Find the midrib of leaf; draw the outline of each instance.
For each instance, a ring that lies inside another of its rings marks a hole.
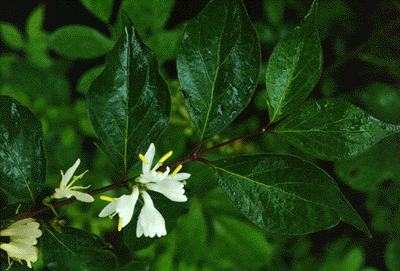
[[[219,68],[220,70],[220,65],[217,65],[217,66],[214,78],[212,83],[211,92],[210,102],[209,103],[207,112],[206,117],[200,139],[203,139],[204,135],[207,125],[211,109],[213,104],[213,100],[215,84],[216,80],[218,76]],[[220,38],[218,44],[218,50],[217,59],[217,63],[220,63],[220,47],[222,40],[222,36],[224,32],[227,19],[227,9],[225,9],[224,23],[221,31]]]
[[[17,163],[16,159],[15,158],[12,153],[12,150],[11,150],[7,140],[5,140],[7,148],[14,162],[14,164],[18,169],[24,181],[27,188],[32,199],[32,201],[34,201],[34,197],[32,192],[26,179],[26,178],[21,169]]]
[[[129,78],[130,74],[129,72],[130,68],[130,64],[131,48],[129,45],[127,49],[128,50],[127,63],[127,69],[128,73],[126,77],[127,81],[127,89],[126,87],[127,95],[127,101],[125,105],[126,123],[125,129],[124,146],[124,157],[123,155],[124,161],[124,174],[127,170],[127,156],[128,140],[129,120],[129,81],[130,83]],[[129,37],[128,40],[130,40]]]
[[[77,254],[66,246],[60,239],[58,239],[56,235],[50,230],[46,227],[45,228],[52,236],[56,241],[62,245],[62,247],[63,247],[70,252],[79,258],[78,255],[79,254]]]
[[[276,115],[280,109],[282,103],[287,91],[289,86],[292,81],[293,74],[295,73],[295,67],[296,67],[299,60],[299,58],[300,52],[303,47],[303,43],[301,43],[301,46],[298,46],[296,52],[296,61],[293,61],[293,63],[290,75],[288,79],[283,92],[281,96],[277,107],[275,110],[273,117],[271,118],[271,122],[273,122],[276,116]]]

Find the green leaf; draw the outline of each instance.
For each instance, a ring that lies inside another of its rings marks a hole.
[[[112,13],[113,5],[114,0],[80,0],[81,3],[94,15],[102,21],[106,23],[109,22]]]
[[[189,206],[188,202],[175,202],[168,199],[161,194],[152,191],[148,191],[154,203],[155,208],[159,211],[164,218],[166,226],[167,234],[174,228],[179,217],[189,210]],[[143,235],[139,238],[136,236],[137,222],[139,215],[143,205],[140,201],[141,197],[136,204],[132,218],[128,225],[123,228],[124,244],[128,247],[131,252],[137,251],[145,248],[149,246],[154,242],[161,239],[157,237],[153,238],[143,236]]]
[[[154,53],[144,45],[138,36],[129,18],[124,12],[123,15],[124,25],[123,32],[115,46],[107,55],[104,71],[98,76],[89,89],[87,97],[87,105],[89,117],[95,132],[102,142],[100,147],[105,153],[116,168],[125,172],[134,165],[139,166],[138,154],[147,150],[151,142],[155,141],[166,127],[169,118],[171,102],[167,86],[159,74],[157,61]]]
[[[221,250],[229,255],[234,255],[233,260],[237,262],[245,270],[261,270],[262,266],[267,266],[271,260],[273,255],[274,249],[273,245],[269,244],[266,239],[263,231],[252,224],[243,222],[235,218],[227,216],[215,216],[212,221],[213,228],[214,228],[216,237],[214,241]]]
[[[46,164],[45,156],[42,143],[43,137],[42,127],[41,123],[30,110],[11,97],[4,96],[0,96],[0,189],[8,198],[8,203],[10,204],[34,199],[42,190],[45,182]]]
[[[178,76],[181,87],[187,95],[185,101],[197,132],[201,139],[208,139],[222,131],[229,123],[233,121],[248,104],[257,84],[260,70],[260,48],[258,39],[241,0],[226,1],[222,0],[215,0],[210,2],[202,12],[188,23],[183,36],[183,40],[178,52],[177,61]]]
[[[287,155],[261,154],[262,155],[245,156],[218,160],[212,163],[215,169],[215,173],[220,185],[231,200],[247,218],[260,227],[275,232],[285,234],[306,234],[330,228],[338,224],[341,220],[352,225],[370,235],[368,228],[343,195],[334,180],[325,172],[316,166],[299,158]]]
[[[67,58],[74,59],[84,59],[95,58],[103,55],[109,51],[113,46],[114,42],[97,30],[91,27],[79,25],[67,25],[57,29],[50,35],[49,44],[50,48],[59,54]]]
[[[101,73],[104,69],[104,65],[99,65],[87,71],[79,78],[76,89],[77,89],[77,92],[86,95],[90,86],[93,82]]]
[[[395,271],[400,269],[400,240],[398,239],[393,239],[388,242],[385,253],[385,262],[387,267],[389,271]]]
[[[301,26],[296,28],[281,40],[274,50],[269,60],[266,75],[266,85],[268,96],[267,102],[269,109],[270,121],[275,122],[281,119],[288,114],[299,105],[299,103],[305,99],[313,89],[317,82],[321,73],[322,65],[322,52],[316,28],[316,1],[314,1],[310,10],[303,22]]]
[[[394,133],[400,131],[400,126],[385,123],[371,116],[359,108],[349,103],[337,100],[329,100],[323,99],[318,101],[310,103],[296,110],[276,127],[275,132],[293,145],[305,152],[322,159],[332,160],[347,159],[365,150],[381,139]]]
[[[397,152],[392,150],[400,149],[400,134],[396,134],[385,138],[366,151],[352,158],[335,162],[335,173],[338,178],[345,183],[355,189],[366,192],[371,192],[375,191],[378,185],[384,181],[396,179],[400,174],[400,158]]]
[[[5,43],[7,45],[12,48],[16,50],[20,50],[23,48],[24,44],[23,36],[19,29],[13,25],[8,23],[5,23],[1,22],[0,25],[0,31],[2,39]]]
[[[42,229],[43,235],[41,238],[41,250],[43,253],[43,261],[46,267],[52,270],[62,271],[79,270],[104,271],[115,270],[117,267],[117,257],[107,249],[107,245],[102,238],[94,234],[73,228],[62,228],[62,233],[57,232],[45,226]]]

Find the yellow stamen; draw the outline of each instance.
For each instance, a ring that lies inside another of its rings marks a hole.
[[[175,169],[171,175],[171,179],[172,178],[181,170],[182,166],[183,165],[178,165]]]
[[[171,156],[173,153],[172,149],[171,151],[168,152],[168,153],[161,157],[161,158],[158,163],[160,164],[162,163],[170,157],[171,157]]]
[[[19,204],[16,210],[16,213],[14,214],[18,214],[20,208],[22,204]]]
[[[149,163],[145,157],[141,154],[139,154],[139,158],[146,164],[148,165]]]
[[[102,196],[104,195],[100,196],[100,199],[111,202],[115,202],[117,201],[113,198],[106,196]]]
[[[121,231],[122,229],[121,225],[122,219],[123,218],[119,218],[118,227],[118,231]]]

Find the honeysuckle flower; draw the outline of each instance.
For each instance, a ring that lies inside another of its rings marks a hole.
[[[153,238],[156,234],[159,237],[166,235],[165,221],[163,217],[160,213],[154,206],[153,202],[149,194],[143,190],[142,195],[144,201],[144,205],[139,215],[138,220],[136,233],[137,237],[141,237],[142,235]]]
[[[155,147],[152,142],[145,155],[139,154],[139,157],[142,161],[142,174],[135,180],[137,185],[134,185],[131,195],[124,195],[118,198],[111,198],[103,195],[99,198],[110,202],[99,214],[100,217],[110,216],[112,218],[116,213],[120,217],[117,230],[121,231],[123,227],[129,223],[132,217],[136,203],[140,194],[143,196],[144,204],[138,217],[137,232],[137,237],[143,236],[153,237],[156,235],[159,237],[166,235],[165,221],[160,212],[156,209],[150,196],[146,191],[148,189],[162,194],[172,201],[181,202],[187,201],[187,197],[184,194],[184,184],[178,181],[189,179],[190,173],[178,173],[183,165],[178,165],[171,175],[169,175],[170,169],[168,166],[165,172],[156,171],[163,163],[167,159],[172,155],[172,150],[163,156],[151,169],[155,153]]]
[[[132,191],[131,195],[123,195],[118,198],[113,198],[105,196],[101,196],[100,198],[107,201],[111,202],[100,212],[99,217],[104,217],[109,216],[113,217],[117,213],[119,216],[118,230],[121,231],[123,227],[125,227],[130,221],[132,217],[136,203],[138,199],[139,195],[139,190],[137,186],[135,186]]]
[[[84,202],[93,202],[94,198],[90,195],[79,191],[75,191],[75,190],[82,189],[86,189],[90,187],[90,185],[86,187],[78,186],[72,186],[77,180],[82,178],[83,176],[87,171],[87,169],[85,172],[78,176],[73,176],[73,175],[80,163],[80,159],[78,158],[74,165],[66,171],[65,176],[62,170],[61,171],[62,178],[61,180],[60,187],[55,189],[55,193],[51,196],[56,199],[64,198],[69,198],[73,196],[78,200]],[[72,177],[72,181],[68,184],[68,183],[71,179]]]
[[[33,268],[32,267],[31,263],[37,262],[39,251],[38,247],[33,246],[37,244],[37,238],[41,236],[42,232],[39,228],[40,224],[32,218],[28,218],[16,222],[12,224],[6,228],[0,231],[0,236],[7,236],[11,239],[9,243],[4,243],[0,244],[0,248],[7,252],[8,258],[9,268],[11,265],[10,258],[21,263],[22,265],[22,260],[25,260],[29,268]]]

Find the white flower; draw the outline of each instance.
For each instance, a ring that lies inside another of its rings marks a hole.
[[[163,217],[160,213],[154,206],[152,199],[146,191],[142,191],[142,196],[144,200],[144,205],[140,213],[138,218],[137,229],[136,233],[137,237],[141,237],[144,233],[144,236],[153,238],[156,234],[159,237],[166,235],[165,221]]]
[[[74,190],[81,189],[85,189],[89,187],[90,187],[90,185],[86,187],[78,186],[72,186],[77,180],[82,178],[83,176],[87,171],[78,176],[73,176],[73,175],[80,163],[80,159],[78,158],[74,165],[66,171],[65,176],[62,170],[61,171],[62,179],[60,185],[60,187],[55,189],[55,193],[51,196],[56,199],[64,198],[69,198],[73,196],[78,200],[84,202],[93,202],[94,198],[90,195],[86,193],[80,192]],[[72,177],[72,181],[68,184],[68,183]]]
[[[39,251],[38,247],[33,246],[37,244],[37,238],[43,234],[39,228],[40,224],[32,218],[28,218],[16,222],[12,224],[8,227],[0,231],[0,236],[8,236],[10,239],[10,243],[4,243],[0,244],[0,248],[6,251],[8,256],[9,266],[11,265],[10,258],[23,264],[21,260],[25,260],[29,268],[32,268],[31,262],[37,262]]]
[[[110,203],[100,212],[99,217],[113,216],[118,213],[119,217],[118,229],[119,231],[129,223],[132,217],[136,203],[138,199],[139,194],[139,190],[137,186],[132,191],[131,195],[123,195],[118,198],[112,198],[105,196],[99,197],[104,200],[110,201]]]
[[[162,157],[153,168],[151,168],[155,153],[155,147],[152,142],[145,155],[139,154],[139,157],[142,161],[142,174],[136,179],[137,185],[135,185],[130,196],[124,195],[116,199],[104,196],[99,197],[110,202],[99,214],[100,217],[111,216],[118,214],[120,218],[118,226],[119,231],[130,222],[133,214],[136,203],[140,194],[143,196],[144,204],[138,217],[137,232],[137,237],[144,236],[150,237],[166,235],[165,221],[160,212],[156,209],[150,196],[145,190],[148,189],[161,193],[172,201],[181,202],[187,201],[187,198],[184,194],[184,185],[181,181],[189,178],[191,174],[185,173],[178,173],[182,165],[177,166],[173,173],[169,175],[170,169],[168,166],[165,172],[161,172],[157,171],[164,161],[172,155],[172,150]]]

